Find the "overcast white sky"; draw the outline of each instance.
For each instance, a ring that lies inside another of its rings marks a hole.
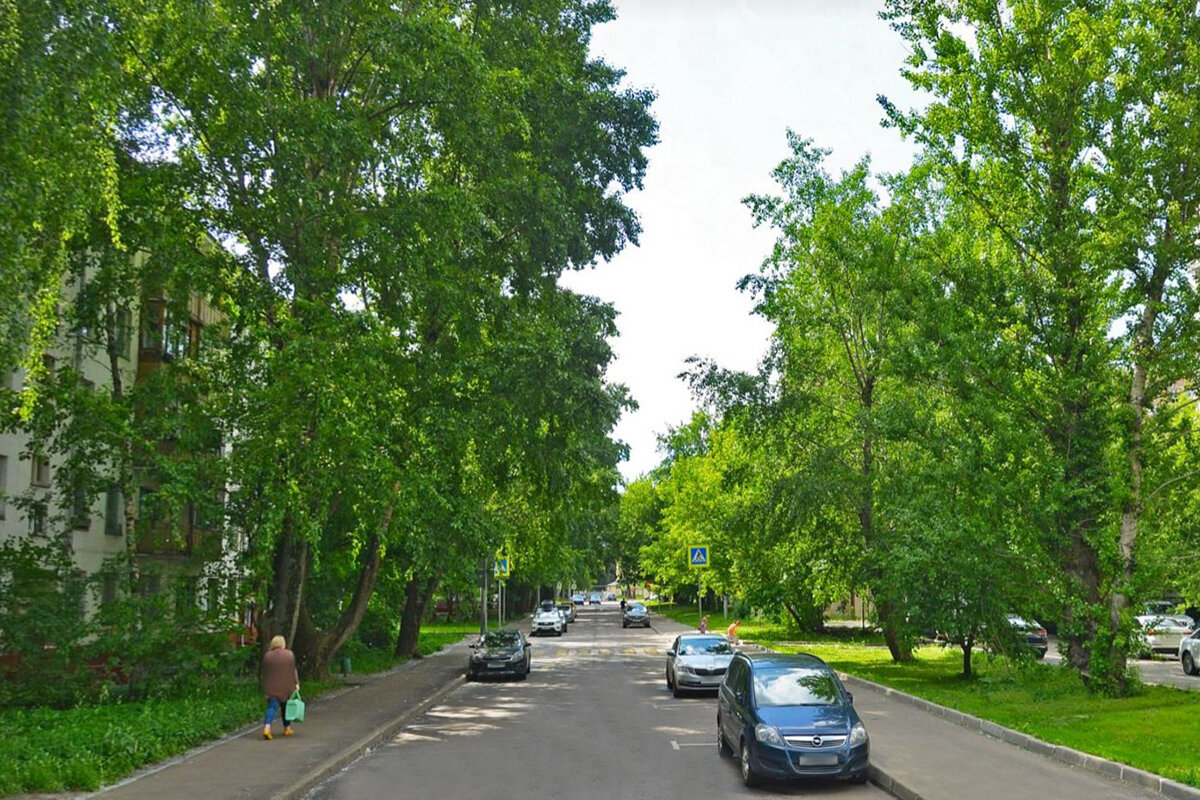
[[[838,172],[869,152],[876,171],[898,171],[908,166],[914,149],[894,131],[881,128],[880,92],[903,106],[914,105],[914,95],[900,75],[905,45],[877,15],[882,3],[874,0],[614,0],[619,19],[595,30],[593,54],[626,71],[628,85],[653,89],[659,96],[652,109],[660,124],[660,144],[650,150],[645,190],[628,198],[643,223],[640,247],[629,247],[611,262],[565,277],[570,288],[614,302],[621,336],[612,343],[617,357],[607,377],[629,387],[640,408],[621,420],[615,435],[631,446],[631,458],[621,468],[628,480],[646,472],[661,460],[655,437],[689,419],[695,404],[678,376],[691,354],[714,359],[725,368],[752,370],[763,354],[770,331],[766,323],[751,314],[751,299],[735,289],[741,276],[756,271],[774,241],[770,230],[755,230],[741,199],[748,194],[775,191],[769,172],[787,155],[785,131],[788,127],[832,150],[830,168]]]

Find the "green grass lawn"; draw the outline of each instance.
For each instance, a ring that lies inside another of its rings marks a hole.
[[[203,693],[186,697],[94,705],[64,710],[0,708],[0,797],[16,794],[93,790],[132,774],[136,769],[174,756],[261,719],[265,706],[255,678],[217,682]],[[478,630],[478,624],[426,623],[422,627],[418,650],[429,655]],[[353,672],[361,674],[375,673],[402,663],[388,652],[363,652],[353,659]],[[337,679],[326,682],[305,681],[303,689],[306,700],[343,684]]]
[[[840,671],[890,687],[1048,741],[1126,764],[1194,786],[1200,786],[1200,769],[1196,769],[1190,750],[1200,709],[1200,693],[1159,686],[1146,686],[1135,696],[1117,699],[1090,695],[1076,674],[1068,668],[1042,663],[1018,663],[981,653],[973,654],[974,678],[961,677],[961,650],[931,645],[918,649],[913,664],[895,664],[879,636],[870,632],[837,630],[829,634],[804,635],[788,631],[784,626],[744,621],[739,632],[744,641],[761,643],[783,651],[804,651],[818,656]],[[697,610],[663,605],[658,611],[684,624],[697,625]],[[709,614],[710,629],[723,630],[730,621],[717,614]]]

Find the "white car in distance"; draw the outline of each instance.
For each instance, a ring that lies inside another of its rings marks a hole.
[[[560,636],[564,633],[567,624],[564,614],[555,605],[553,601],[544,601],[533,614],[532,626],[530,635],[549,634]]]

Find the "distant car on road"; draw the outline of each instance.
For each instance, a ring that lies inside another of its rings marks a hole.
[[[602,604],[602,598],[600,593],[594,592],[589,596],[588,603],[589,605],[594,604]]]
[[[606,599],[610,601],[614,601],[617,599],[615,593],[611,592],[607,593]]]
[[[622,627],[627,628],[633,626],[640,626],[648,628],[650,627],[648,608],[639,602],[629,602],[626,606],[622,614]]]
[[[531,635],[548,634],[560,636],[565,632],[567,623],[563,614],[555,605],[551,599],[542,602],[541,606],[535,611],[532,622]]]
[[[501,629],[489,632],[478,641],[471,644],[472,653],[469,658],[466,676],[467,680],[474,680],[487,676],[511,676],[523,681],[531,670],[531,646],[519,630]]]
[[[577,619],[577,614],[575,605],[573,602],[560,600],[557,604],[557,608],[563,613],[565,620],[568,624],[573,622]]]
[[[753,788],[765,778],[838,778],[865,784],[869,770],[869,738],[865,727],[853,705],[853,699],[832,670],[822,660],[810,654],[742,653],[734,655],[718,693],[717,726],[718,752],[723,756],[738,755],[742,781]]]
[[[1195,622],[1185,615],[1140,615],[1135,618],[1140,628],[1140,635],[1143,652],[1163,652],[1178,653],[1183,640],[1195,631]]]
[[[667,686],[677,698],[689,690],[717,690],[735,653],[726,636],[713,634],[685,634],[676,638],[668,650],[665,671]]]
[[[576,593],[571,596],[570,600],[578,605],[582,605],[586,603],[586,599],[582,593]]]

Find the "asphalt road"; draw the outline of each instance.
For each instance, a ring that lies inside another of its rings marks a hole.
[[[743,788],[734,760],[720,758],[715,747],[715,698],[711,694],[673,699],[664,682],[665,649],[674,636],[654,629],[622,629],[617,603],[605,602],[602,607],[584,606],[566,636],[533,638],[533,670],[527,681],[475,682],[465,684],[394,737],[309,794],[310,800],[347,800],[370,797],[573,797],[706,800],[713,798],[761,796],[762,792]],[[770,785],[771,794],[840,798],[883,798],[889,796],[873,785],[855,786],[836,781]]]

